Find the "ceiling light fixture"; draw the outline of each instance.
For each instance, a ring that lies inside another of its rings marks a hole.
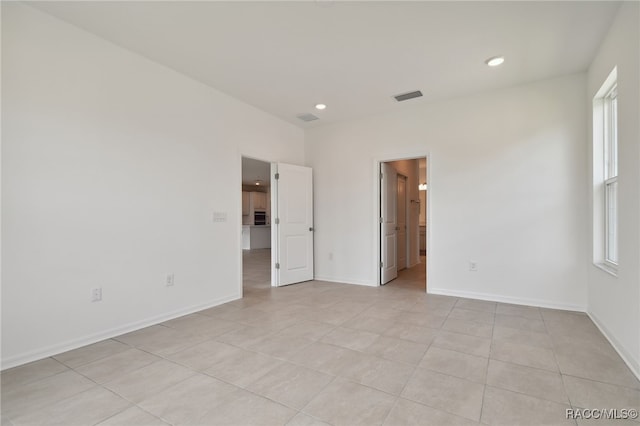
[[[315,107],[318,110],[322,110],[326,109],[327,106],[325,104],[319,103],[320,104],[316,104]]]
[[[493,67],[495,67],[501,65],[504,61],[505,60],[503,56],[495,56],[497,57],[492,57],[486,60],[485,62],[488,66]]]

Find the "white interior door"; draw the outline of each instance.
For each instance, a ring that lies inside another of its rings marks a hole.
[[[385,284],[397,277],[397,204],[397,171],[390,165],[382,162],[380,166],[381,186],[380,223],[381,249],[380,258],[380,268],[381,284]]]
[[[306,281],[313,279],[313,210],[312,169],[307,167],[278,163],[274,166],[275,172],[274,187],[276,204],[272,209],[272,226],[275,226],[276,244],[275,251],[276,266],[275,270],[277,286],[281,286]]]
[[[407,193],[406,189],[407,183],[407,177],[398,174],[397,179],[397,259],[398,271],[405,269],[407,266]]]

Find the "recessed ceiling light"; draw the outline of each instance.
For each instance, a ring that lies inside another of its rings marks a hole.
[[[493,67],[500,65],[501,65],[504,61],[505,60],[503,56],[495,56],[497,57],[492,57],[486,60],[485,62],[488,66]]]
[[[319,110],[323,110],[326,109],[327,106],[324,104],[320,103],[315,105],[315,108]]]

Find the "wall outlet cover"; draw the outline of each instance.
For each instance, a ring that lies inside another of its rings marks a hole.
[[[102,300],[102,289],[100,288],[93,288],[91,294],[91,301],[93,302],[97,302]]]

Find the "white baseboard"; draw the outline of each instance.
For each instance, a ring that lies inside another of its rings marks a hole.
[[[226,303],[235,300],[240,299],[242,295],[237,294],[217,299],[204,303],[169,312],[142,320],[130,323],[107,330],[46,347],[37,349],[20,354],[12,356],[1,361],[1,369],[3,370],[56,355],[91,344],[160,323],[179,317]]]
[[[316,281],[325,281],[335,283],[339,283],[357,285],[368,286],[373,287],[377,287],[377,285],[373,283],[367,281],[361,280],[352,280],[332,277],[320,276],[315,276],[314,279]]]
[[[640,359],[634,359],[634,356],[622,345],[602,322],[598,319],[596,315],[591,312],[587,311],[587,314],[596,326],[609,342],[627,365],[634,375],[640,380]]]
[[[504,303],[520,305],[533,306],[545,308],[566,310],[580,312],[586,312],[586,306],[566,303],[560,303],[552,301],[536,299],[511,297],[493,294],[471,292],[437,288],[432,288],[427,285],[427,293],[432,294],[483,300]]]

